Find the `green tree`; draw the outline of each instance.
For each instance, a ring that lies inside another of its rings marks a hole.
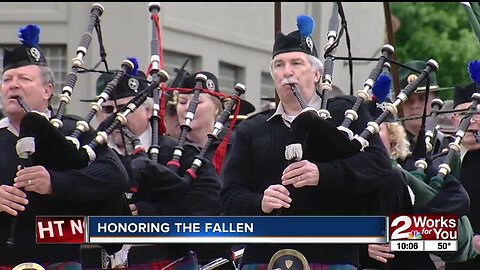
[[[399,2],[391,4],[392,14],[400,20],[401,26],[395,34],[397,60],[403,63],[413,60],[422,60],[435,59],[439,64],[439,69],[437,73],[438,84],[442,87],[450,87],[459,84],[464,85],[471,82],[468,72],[467,65],[469,61],[473,60],[480,59],[480,49],[479,44],[470,26],[466,12],[459,2],[450,3],[420,2],[415,2],[403,3]],[[453,91],[442,91],[439,96],[444,100],[453,98]]]

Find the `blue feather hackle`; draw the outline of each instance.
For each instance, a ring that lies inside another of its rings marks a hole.
[[[24,27],[20,27],[18,36],[21,42],[25,45],[30,47],[34,47],[38,46],[39,42],[40,27],[38,25],[30,24]]]
[[[308,37],[312,35],[315,25],[315,23],[312,17],[305,15],[300,15],[298,16],[297,17],[297,25],[299,32],[302,37]]]
[[[131,76],[138,76],[138,74],[139,62],[137,58],[133,57],[128,57],[127,59],[131,61],[134,65],[133,69],[126,73],[129,74]]]
[[[391,85],[391,79],[389,75],[383,73],[378,76],[378,77],[375,83],[372,88],[372,93],[375,97],[377,103],[381,103],[384,102],[387,97],[390,93]]]
[[[473,60],[469,62],[468,67],[468,71],[471,78],[474,82],[479,83],[480,83],[480,61],[476,60]]]

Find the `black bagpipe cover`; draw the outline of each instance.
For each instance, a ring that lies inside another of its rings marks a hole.
[[[20,124],[19,138],[30,137],[35,137],[35,153],[31,156],[33,165],[41,165],[48,169],[59,171],[82,168],[88,165],[89,160],[87,154],[83,151],[79,151],[74,144],[66,139],[64,134],[50,123],[48,119],[39,113],[33,112],[27,112],[23,118]]]
[[[349,140],[347,136],[342,133],[334,124],[322,118],[314,111],[304,111],[295,118],[291,126],[291,138],[293,142],[302,143],[304,153],[303,158],[310,161],[321,162],[328,162],[334,160],[346,158],[351,156],[359,151],[360,147],[353,142]]]
[[[132,159],[131,165],[132,169],[132,177],[138,181],[138,186],[142,188],[138,192],[148,191],[148,194],[155,194],[151,196],[149,195],[149,199],[156,202],[167,201],[177,198],[188,191],[190,187],[190,183],[184,180],[182,176],[171,170],[166,166],[156,161],[143,157]],[[163,196],[158,196],[160,194]]]
[[[467,192],[463,186],[455,177],[448,173],[444,178],[443,184],[440,190],[438,190],[434,197],[425,205],[421,207],[417,207],[416,211],[420,213],[433,214],[457,214],[459,217],[467,214],[470,208],[470,198]]]

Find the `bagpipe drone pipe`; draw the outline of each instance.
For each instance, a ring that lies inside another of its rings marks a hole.
[[[62,117],[63,123],[62,128],[59,129],[53,126],[46,115],[35,111],[29,111],[28,107],[21,99],[17,99],[23,108],[27,111],[21,120],[19,131],[19,139],[17,143],[17,151],[21,160],[25,160],[27,162],[21,162],[24,167],[27,163],[31,166],[43,166],[47,171],[57,173],[72,170],[81,170],[89,166],[97,156],[104,162],[106,155],[109,155],[107,146],[103,145],[95,148],[92,144],[86,145],[94,136],[93,132],[88,132],[79,137],[79,142],[85,146],[77,150],[77,146],[65,137],[67,134],[71,134],[79,117],[65,115]],[[58,209],[56,214],[99,215],[117,215],[125,213],[126,203],[123,196],[115,197],[111,196],[108,200],[108,204],[101,199],[89,201],[70,201],[69,205],[78,205],[78,207],[72,207],[72,209]],[[48,207],[44,209],[38,209],[37,204],[31,203],[26,210],[26,215],[33,211],[36,213],[48,213]],[[8,244],[13,246],[14,244],[16,222],[17,218],[14,218],[11,224],[10,233]],[[42,199],[42,195],[34,193],[28,193],[29,201],[32,202]]]
[[[95,115],[102,111],[102,105],[105,101],[109,100],[111,96],[115,97],[114,92],[118,85],[125,84],[124,80],[130,80],[127,78],[138,76],[138,60],[133,57],[129,57],[123,61],[120,68],[114,75],[113,79],[107,84],[102,92],[98,96],[95,101],[91,103],[91,109],[84,118],[76,123],[74,131],[67,138],[73,142],[79,148],[80,144],[77,138],[83,134],[91,129],[89,124]],[[136,82],[132,81],[132,83],[137,84]]]
[[[22,162],[22,166],[35,166],[39,165],[50,171],[58,172],[83,169],[91,163],[96,155],[92,148],[88,149],[84,148],[77,149],[77,146],[65,137],[67,134],[71,134],[75,126],[75,122],[80,118],[66,115],[62,116],[63,124],[60,129],[53,126],[46,115],[35,111],[30,111],[27,104],[19,98],[16,99],[26,112],[21,121],[19,131],[19,139],[17,143],[17,151],[21,160],[26,160]],[[69,209],[77,214],[120,214],[126,205],[116,205],[110,200],[111,204],[104,204],[93,202],[84,202],[78,201],[78,208]],[[15,245],[16,223],[17,218],[14,218],[11,224],[9,238],[7,242],[11,246]],[[83,206],[92,203],[96,205],[96,212],[83,212]],[[37,209],[36,204],[32,203],[25,212],[35,211],[37,213],[41,213],[47,209]],[[94,134],[85,134],[79,138],[81,143],[86,143]],[[31,203],[42,196],[35,193],[29,193],[28,196]],[[99,155],[104,155],[107,149],[105,145],[103,148],[96,149]],[[72,212],[66,212],[63,214],[72,214]]]
[[[184,147],[187,142],[187,135],[192,129],[191,124],[194,119],[196,110],[198,105],[198,100],[201,93],[206,93],[224,101],[229,100],[224,105],[224,109],[215,122],[212,133],[208,134],[208,138],[206,142],[202,147],[199,156],[195,159],[194,163],[187,172],[191,175],[192,180],[196,179],[195,173],[198,168],[202,166],[202,159],[204,159],[215,141],[219,141],[220,132],[222,132],[225,125],[230,118],[235,108],[232,121],[235,122],[240,108],[240,96],[246,91],[246,87],[240,83],[235,84],[235,93],[231,97],[220,93],[217,84],[218,84],[216,76],[208,72],[204,71],[186,78],[182,85],[186,87],[195,85],[193,89],[180,89],[179,93],[191,93],[193,90],[193,96],[188,105],[187,112],[185,116],[184,123],[180,126],[181,130],[177,145],[171,159],[166,165],[175,172],[179,166],[179,161],[183,154]],[[225,140],[218,146],[222,149],[211,158],[217,172],[219,173],[221,165],[227,145],[226,144],[234,125],[230,125],[228,133]],[[195,76],[195,82],[193,82],[193,76]]]
[[[333,54],[336,50],[339,40],[337,37],[338,27],[339,22],[338,19],[338,3],[333,2],[332,11],[329,21],[327,36],[327,42],[324,47],[325,52],[324,55],[325,60],[323,64],[324,68],[324,73],[322,77],[322,82],[320,85],[320,96],[323,97],[319,114],[323,119],[330,117],[329,111],[326,108],[328,98],[328,94],[332,89],[333,70],[334,64],[334,59]]]
[[[340,132],[334,123],[327,121],[318,115],[316,111],[307,108],[292,122],[291,129],[292,138],[302,138],[293,142],[300,142],[303,152],[297,148],[293,151],[289,151],[288,147],[292,147],[292,145],[287,146],[286,155],[286,160],[297,160],[304,159],[317,162],[328,162],[335,159],[344,159],[361,151],[365,151],[369,145],[368,141],[371,136],[379,131],[379,125],[390,115],[395,115],[397,106],[405,101],[416,89],[419,82],[427,77],[430,72],[439,68],[435,61],[429,60],[425,69],[420,74],[417,79],[404,88],[393,103],[387,103],[385,111],[373,121],[368,123],[368,127],[359,135],[355,135],[352,141],[347,135]],[[468,210],[468,196],[464,189],[452,175],[448,174],[450,171],[448,165],[440,165],[438,176],[430,179],[423,177],[416,177],[409,172],[400,169],[396,171],[401,172],[415,195],[415,204],[410,208],[405,204],[399,206],[393,205],[379,210],[384,214],[389,214],[400,211],[404,213],[411,211],[415,213],[428,214],[459,214],[459,252],[440,254],[445,261],[464,261],[471,255],[471,227],[469,221],[464,215]],[[304,191],[288,188],[294,201],[294,197],[311,195]],[[452,152],[459,150],[459,146],[453,143],[449,146]],[[404,201],[404,195],[388,194],[387,197],[399,196],[400,201]],[[472,96],[473,104],[470,110],[476,110],[475,100],[479,97]],[[460,128],[456,141],[465,133]],[[330,114],[338,117],[342,112],[334,112]],[[445,181],[440,182],[438,178],[446,175]],[[445,164],[449,162],[449,157],[454,154],[448,153]],[[432,106],[439,107],[441,103],[435,102]],[[292,91],[297,91],[296,86],[292,84]],[[300,105],[306,102],[299,101]],[[428,125],[434,125],[433,121]],[[470,119],[465,120],[468,124]],[[385,179],[387,182],[392,179]],[[436,114],[434,109],[433,116]],[[291,208],[295,206],[292,203]],[[301,96],[293,94],[297,97]]]
[[[461,167],[455,168],[456,163],[455,159],[459,159],[460,143],[468,129],[472,115],[476,113],[476,109],[480,96],[474,92],[471,97],[472,103],[463,117],[453,140],[446,149],[434,155],[432,150],[436,147],[435,143],[442,145],[442,141],[436,141],[437,118],[438,114],[458,111],[441,111],[444,102],[439,99],[432,100],[430,116],[426,118],[426,107],[423,114],[421,126],[413,152],[409,159],[414,160],[416,169],[409,167],[409,171],[401,169],[409,186],[413,192],[414,198],[412,213],[417,214],[435,214],[439,215],[450,214],[458,215],[458,250],[453,252],[439,252],[434,254],[440,257],[446,262],[463,262],[474,257],[475,253],[472,246],[472,240],[473,230],[469,219],[466,215],[470,210],[470,198],[464,187],[457,179],[460,175],[458,171]],[[480,80],[479,72],[480,68],[479,61],[471,61],[467,67],[475,86]],[[429,85],[428,83],[425,95],[428,95]]]
[[[415,201],[413,207],[413,213],[418,214],[453,214],[458,215],[458,230],[457,251],[449,252],[434,252],[434,254],[440,257],[444,262],[464,262],[475,257],[476,253],[473,248],[472,241],[473,230],[469,219],[466,215],[470,210],[470,197],[462,184],[457,180],[456,175],[460,176],[459,172],[452,171],[460,168],[452,168],[452,160],[460,153],[460,144],[469,127],[471,119],[477,113],[477,105],[480,100],[480,95],[477,93],[473,93],[469,100],[473,101],[464,115],[456,132],[453,141],[449,143],[447,150],[438,154],[432,155],[433,146],[432,142],[435,138],[436,132],[437,114],[443,113],[441,109],[444,103],[439,99],[432,100],[432,110],[430,116],[427,118],[425,130],[423,130],[423,122],[418,136],[416,145],[412,154],[412,158],[417,159],[415,163],[417,169],[409,172],[408,182],[407,183],[414,193]],[[480,80],[479,72],[480,68],[480,62],[476,61],[472,61],[468,63],[468,69],[470,76],[474,82],[473,85],[477,85]],[[425,119],[426,114],[424,110],[423,118]],[[438,166],[434,166],[434,164],[441,162]]]
[[[130,165],[131,177],[134,181],[135,189],[132,193],[130,202],[141,206],[155,204],[161,213],[175,215],[207,215],[217,215],[221,209],[211,206],[206,209],[202,209],[203,205],[207,204],[211,205],[210,198],[202,199],[206,202],[197,201],[198,196],[214,196],[215,192],[219,191],[220,186],[212,186],[214,182],[220,184],[217,175],[212,168],[212,162],[208,155],[209,150],[214,149],[217,142],[223,141],[221,132],[226,130],[225,123],[235,109],[234,117],[238,112],[240,103],[238,97],[245,92],[245,86],[239,84],[235,85],[236,94],[229,96],[224,109],[213,126],[213,131],[208,134],[207,142],[200,149],[189,142],[184,143],[182,157],[179,161],[179,167],[174,170],[169,169],[167,164],[176,148],[176,144],[169,144],[173,139],[168,136],[159,136],[159,153],[156,160],[152,160],[148,155],[145,148],[137,137],[126,127],[123,133],[131,144]],[[242,253],[235,252],[235,257],[228,244],[222,245],[216,244],[214,245],[189,245],[190,248],[194,248],[199,259],[204,261],[219,257],[213,263],[204,269],[213,269],[219,265],[227,263],[235,265],[235,261]],[[190,93],[194,89],[178,88],[177,91]],[[200,194],[205,188],[212,189],[212,194]],[[210,94],[218,94],[206,89],[202,89]]]
[[[475,91],[471,97],[471,103],[466,113],[462,118],[454,139],[448,146],[448,150],[442,164],[438,166],[438,174],[430,179],[430,185],[437,191],[437,195],[444,193],[443,200],[439,201],[438,206],[449,205],[461,205],[462,201],[465,206],[460,212],[459,209],[449,208],[452,212],[454,211],[459,215],[458,226],[458,247],[457,252],[447,253],[448,254],[437,253],[436,255],[441,257],[445,262],[464,262],[477,256],[476,252],[473,247],[472,238],[474,231],[466,214],[469,212],[469,197],[463,186],[452,175],[452,169],[450,164],[455,155],[460,154],[460,145],[470,125],[473,115],[478,113],[477,107],[480,101],[480,94]],[[468,63],[468,69],[470,76],[473,81],[476,88],[480,80],[480,61],[472,61]],[[475,139],[478,141],[478,137]]]
[[[60,129],[53,126],[49,120],[44,114],[29,110],[24,102],[20,99],[18,99],[21,106],[27,111],[21,121],[19,133],[19,143],[27,142],[27,146],[34,146],[34,150],[28,150],[28,147],[22,147],[23,151],[19,151],[19,154],[24,152],[28,153],[32,166],[36,165],[40,165],[51,171],[80,170],[90,165],[98,157],[105,155],[109,150],[106,144],[108,136],[115,128],[126,121],[126,116],[133,111],[143,102],[154,87],[158,87],[161,80],[166,81],[169,75],[161,75],[158,81],[154,82],[148,87],[128,103],[125,108],[122,108],[122,112],[112,116],[101,123],[96,133],[90,130],[79,137],[80,149],[65,136],[73,133],[76,124],[81,118],[74,116],[70,117],[66,115],[62,116],[63,124]],[[124,214],[128,208],[124,196],[117,199],[111,198],[108,203],[100,203],[100,200],[91,202],[81,201],[78,202],[79,208],[73,210],[76,214],[89,215],[93,214],[98,215],[117,215]],[[82,205],[95,204],[95,211],[82,212]],[[114,250],[118,249],[116,245],[112,245]],[[16,229],[11,229],[14,235]],[[15,226],[14,221],[11,226]]]
[[[338,24],[338,16],[335,4],[332,12],[332,16],[327,36],[329,41],[325,46],[326,51],[325,56],[326,60],[325,69],[320,86],[322,90],[322,106],[318,112],[314,109],[308,107],[306,102],[295,84],[290,85],[293,93],[303,111],[295,119],[292,123],[291,130],[291,144],[287,148],[285,154],[287,160],[301,160],[302,150],[301,144],[305,143],[303,149],[313,153],[306,153],[306,156],[310,156],[321,148],[321,152],[330,154],[324,158],[317,156],[314,160],[320,162],[335,159],[348,157],[365,147],[365,139],[372,134],[364,133],[354,138],[353,133],[349,128],[350,124],[358,118],[358,110],[360,106],[364,101],[369,100],[369,93],[382,70],[394,51],[393,47],[387,44],[382,47],[382,54],[374,68],[373,68],[364,84],[364,89],[357,91],[357,96],[352,107],[344,112],[345,118],[341,124],[334,125],[327,119],[331,119],[331,113],[327,108],[328,98],[325,91],[331,88],[333,65],[333,56],[330,54],[338,43],[336,36],[336,28]],[[308,40],[314,28],[310,26],[311,22],[297,18],[297,24],[303,40]],[[402,93],[406,93],[401,96],[394,106],[397,106],[408,98],[408,95],[415,91],[416,86],[412,84],[412,88],[404,89]],[[426,71],[427,75],[431,71],[437,69],[438,65],[433,59],[432,64]],[[377,120],[379,124],[384,121],[387,115]],[[423,77],[416,81],[417,85],[423,78]],[[344,133],[348,136],[337,136]],[[316,148],[312,145],[322,145]],[[323,120],[317,121],[318,116]],[[390,112],[395,114],[396,110]],[[366,138],[361,139],[362,135]],[[353,142],[357,141],[360,145]],[[343,131],[343,133],[337,131],[339,130]],[[330,142],[336,142],[331,145]]]
[[[300,105],[302,112],[293,119],[290,129],[290,144],[286,146],[285,157],[290,163],[304,159],[316,163],[325,163],[348,158],[361,151],[364,147],[361,143],[368,140],[360,140],[358,135],[352,140],[339,127],[347,128],[357,118],[352,116],[344,121],[346,110],[350,109],[347,119],[353,110],[362,109],[361,114],[368,113],[362,104],[364,100],[369,99],[367,91],[371,89],[373,84],[382,70],[389,57],[393,52],[393,47],[387,44],[383,48],[381,57],[364,85],[364,91],[359,91],[359,95],[356,99],[352,97],[343,96],[330,99],[324,93],[320,95],[322,99],[322,105],[319,112],[316,108],[309,108],[307,103],[301,95],[302,90],[296,83],[290,84],[293,95]],[[321,191],[322,196],[315,187],[305,187],[298,189],[287,187],[291,193],[292,201],[298,203],[292,203],[290,208],[281,210],[294,213],[312,214],[316,211],[330,213],[327,206],[319,206],[314,210],[307,205],[300,205],[301,200],[294,199],[307,197],[313,200],[326,200],[332,196]],[[315,56],[309,44],[310,36],[313,29],[311,21],[297,18],[297,24],[302,42],[311,50],[305,49],[301,46],[303,52]],[[329,74],[323,76],[322,83],[331,83],[331,68],[328,64],[324,71]],[[358,132],[362,126],[367,124],[367,119],[364,114],[361,121],[354,122],[355,131]],[[345,213],[359,213],[351,209],[344,208]],[[417,87],[413,86],[408,91],[413,92]],[[382,151],[379,147],[375,145],[375,151]],[[366,138],[372,135],[363,134]],[[429,66],[427,73],[431,71]],[[378,137],[375,143],[379,143]],[[325,199],[317,199],[321,196]],[[403,93],[402,98],[407,96]],[[347,124],[342,125],[342,121]]]
[[[94,28],[100,26],[100,16],[103,14],[104,10],[103,6],[99,4],[92,4],[91,14],[89,20],[88,26],[86,30],[83,34],[79,45],[76,52],[76,57],[72,59],[72,63],[71,70],[66,79],[66,83],[62,90],[62,94],[60,96],[60,103],[57,111],[54,117],[50,120],[55,127],[60,128],[63,124],[62,119],[64,112],[65,114],[66,106],[70,101],[77,79],[79,70],[84,64],[83,58],[86,54],[92,39],[92,33]],[[101,39],[99,34],[99,36],[99,42]],[[102,44],[101,42],[98,43]]]
[[[177,171],[180,166],[180,160],[182,156],[184,151],[184,147],[187,142],[187,135],[192,129],[190,125],[194,118],[195,114],[197,108],[200,95],[203,90],[203,85],[206,85],[208,79],[205,74],[200,73],[196,75],[195,80],[195,86],[193,90],[193,96],[191,102],[190,100],[184,123],[180,127],[181,131],[179,137],[177,146],[176,146],[171,159],[166,165],[173,171]]]
[[[152,82],[151,86],[131,101],[126,108],[122,108],[122,112],[102,123],[99,127],[106,130],[94,130],[89,126],[89,122],[102,108],[102,103],[110,98],[119,84],[133,76],[138,68],[138,61],[134,58],[129,58],[123,61],[120,69],[97,98],[85,118],[71,115],[64,115],[65,107],[68,102],[76,81],[78,70],[83,64],[83,59],[91,40],[91,33],[94,27],[99,24],[99,17],[103,11],[102,6],[95,4],[92,8],[92,13],[87,31],[83,35],[80,45],[77,49],[77,56],[73,59],[72,69],[67,78],[67,82],[62,92],[60,105],[56,115],[50,120],[40,114],[33,112],[26,112],[21,124],[20,137],[27,136],[34,138],[36,150],[31,158],[34,165],[41,165],[48,169],[58,171],[84,168],[96,159],[96,151],[102,151],[107,148],[108,135],[119,125],[126,122],[126,116],[146,100],[149,91],[151,92],[163,82],[168,81],[168,75],[165,71],[157,72],[156,80]],[[65,118],[71,120],[65,125]],[[110,127],[106,124],[111,120]],[[52,127],[62,128],[58,130]],[[53,123],[49,126],[47,122]]]
[[[175,148],[175,140],[167,136],[161,136],[157,139],[159,143],[158,150],[154,158],[148,154],[145,147],[141,145],[140,140],[126,127],[127,121],[127,115],[132,112],[146,100],[151,95],[153,90],[160,84],[157,82],[152,84],[146,89],[141,92],[123,107],[103,121],[99,126],[96,140],[89,144],[93,146],[105,140],[114,129],[121,127],[125,136],[132,145],[133,151],[129,152],[127,157],[121,157],[125,159],[124,164],[129,172],[132,186],[137,197],[147,198],[148,201],[168,201],[178,197],[189,190],[190,186],[191,174],[182,174],[188,169],[186,165],[182,163],[176,170],[172,170],[166,165],[172,156]],[[188,156],[192,156],[192,153],[198,154],[200,150],[192,145],[186,143],[185,148],[188,152]],[[165,73],[162,69],[160,78],[165,77]],[[164,196],[148,195],[144,194],[161,194]],[[131,202],[136,202],[134,197]]]
[[[229,97],[224,109],[214,124],[212,132],[208,134],[208,138],[205,144],[200,148],[187,141],[185,133],[183,140],[179,139],[174,145],[170,143],[175,140],[167,136],[160,136],[161,146],[159,154],[155,160],[146,153],[146,149],[134,135],[130,132],[126,130],[125,134],[132,143],[133,149],[131,157],[132,166],[131,164],[132,177],[136,180],[136,192],[141,193],[146,190],[151,194],[164,194],[164,196],[146,197],[153,201],[167,201],[180,196],[188,191],[196,180],[201,181],[202,177],[202,167],[208,162],[210,166],[214,166],[215,161],[208,159],[207,154],[217,145],[217,152],[222,147],[225,137],[221,137],[226,129],[225,125],[230,115],[236,116],[240,108],[240,104],[239,97],[246,91],[244,85],[238,83],[235,87],[236,94]],[[191,105],[195,98],[195,91],[207,93],[216,96],[226,96],[208,89],[202,89],[207,77],[200,72],[196,77],[195,88],[191,89],[185,88],[176,88],[176,91],[187,93],[194,92]],[[192,122],[195,114],[190,105],[187,115]],[[175,161],[175,166],[170,163],[175,156],[179,156],[178,161]],[[215,143],[222,141],[222,143],[216,145]],[[177,153],[181,148],[181,155]]]
[[[460,174],[452,171],[452,162],[460,153],[460,144],[469,127],[471,119],[477,110],[476,106],[480,99],[479,93],[473,93],[471,97],[472,103],[463,117],[455,134],[453,141],[448,144],[448,148],[438,154],[432,155],[432,141],[435,135],[436,117],[441,112],[442,104],[441,100],[432,100],[432,112],[426,122],[425,136],[419,136],[412,156],[417,159],[415,163],[416,170],[409,172],[425,182],[433,190],[428,193],[434,193],[425,196],[425,205],[422,204],[416,205],[417,211],[432,213],[455,213],[461,216],[467,213],[469,208],[469,200],[468,195],[464,188],[455,176]],[[468,63],[468,70],[471,78],[477,85],[480,80],[479,72],[480,68],[480,62],[476,61],[472,61]],[[440,163],[437,167],[433,167],[432,164]]]
[[[290,134],[291,144],[286,147],[285,155],[286,159],[291,161],[304,159],[316,163],[325,163],[348,158],[363,151],[368,151],[370,137],[379,132],[379,125],[390,115],[395,115],[397,112],[397,107],[405,101],[416,89],[418,84],[427,77],[430,72],[434,71],[438,68],[438,64],[433,60],[429,60],[425,68],[418,77],[418,78],[410,83],[402,90],[393,103],[385,103],[386,110],[378,117],[373,121],[368,122],[367,127],[359,134],[350,139],[348,134],[342,131],[338,126],[341,126],[341,120],[345,109],[339,106],[334,106],[329,110],[333,118],[324,119],[320,117],[315,109],[306,107],[292,122]],[[382,200],[390,204],[381,205],[382,209],[378,209],[381,213],[405,211],[401,209],[408,208],[406,192],[406,185],[400,182],[395,184],[399,189],[395,188],[392,181],[384,180],[386,181],[379,181],[379,188],[385,188],[391,192],[387,195],[395,198],[391,200]],[[300,196],[312,196],[317,192],[310,188],[295,189],[289,188],[292,198]],[[348,97],[337,98],[329,100],[329,105],[333,102],[347,102],[351,104],[356,104],[355,99]],[[300,205],[296,206],[292,205],[287,211],[291,209],[304,208]],[[366,107],[358,106],[359,109],[363,109],[362,115],[365,117]],[[291,85],[293,92],[299,91],[296,85]],[[355,128],[359,131],[359,122],[355,121]],[[378,196],[387,196],[385,192],[379,192]],[[298,100],[300,104],[306,104],[305,101]],[[399,177],[388,177],[394,180],[399,179]],[[302,96],[293,94],[298,97]],[[365,122],[365,118],[361,119]]]
[[[154,82],[160,75],[161,70],[163,70],[163,50],[160,41],[161,36],[161,31],[158,13],[159,13],[161,8],[160,3],[156,2],[150,2],[148,7],[151,15],[152,29],[151,36],[150,49],[151,55],[149,67],[147,72],[151,77]],[[165,92],[161,91],[158,87],[153,90],[153,98],[154,104],[151,124],[152,126],[152,144],[148,150],[149,155],[153,160],[157,159],[159,153],[158,138],[165,133],[165,128],[163,120],[163,113],[165,104],[162,102],[165,96]]]
[[[46,115],[36,112],[29,111],[28,106],[20,98],[18,101],[24,109],[26,113],[21,122],[19,135],[20,139],[27,137],[34,138],[35,148],[35,152],[31,157],[33,165],[41,165],[48,169],[59,171],[75,169],[80,169],[86,166],[95,159],[95,151],[87,145],[94,137],[95,133],[89,125],[90,121],[97,112],[101,110],[101,104],[106,101],[122,77],[125,76],[127,71],[131,71],[134,66],[135,59],[131,58],[124,61],[120,70],[100,95],[97,102],[92,103],[92,107],[86,118],[82,118],[74,115],[64,115],[62,118],[68,119],[68,124],[64,125],[63,121],[60,129],[54,127]],[[85,147],[81,148],[82,144]]]
[[[20,138],[27,137],[34,138],[35,148],[35,152],[31,157],[33,165],[41,165],[48,169],[58,171],[74,169],[80,169],[86,166],[94,159],[95,151],[85,148],[82,150],[78,151],[79,147],[86,144],[93,139],[94,134],[89,124],[94,115],[101,110],[102,103],[107,100],[121,78],[128,72],[135,68],[136,59],[132,58],[123,61],[120,71],[116,74],[115,78],[105,89],[100,95],[97,101],[92,104],[92,108],[84,119],[75,115],[64,115],[66,106],[69,102],[76,81],[79,70],[84,64],[83,59],[90,44],[93,28],[99,25],[99,18],[104,10],[102,6],[98,4],[94,4],[91,10],[91,14],[87,30],[83,35],[75,57],[72,61],[72,67],[70,72],[67,77],[67,82],[62,91],[60,98],[60,104],[56,114],[50,119],[44,115],[34,112],[30,112],[27,105],[22,100],[18,100],[20,104],[26,112],[20,125]],[[69,121],[67,125],[63,124],[65,120]]]
[[[293,121],[291,125],[291,144],[287,146],[285,153],[286,159],[290,161],[296,161],[304,159],[312,162],[327,163],[335,160],[348,158],[362,151],[368,151],[369,144],[369,140],[374,134],[379,132],[379,125],[390,115],[395,115],[399,105],[408,99],[409,95],[415,92],[419,83],[423,80],[428,77],[429,73],[438,69],[438,65],[434,60],[430,60],[425,68],[415,81],[409,83],[401,92],[393,103],[386,104],[386,110],[374,121],[370,122],[365,130],[358,135],[354,135],[347,127],[356,119],[357,111],[352,109],[355,114],[345,112],[345,121],[340,125],[338,118],[344,112],[340,111],[331,111],[327,114],[305,106],[306,102],[299,99],[298,90],[296,85],[291,85],[292,90],[303,110]],[[441,197],[435,197],[437,191],[423,180],[416,177],[411,177],[412,181],[411,185],[417,185],[417,193],[424,193],[423,196],[424,207],[431,212],[435,212],[445,214],[444,209],[440,208],[434,208],[439,205],[435,201],[440,201]],[[288,187],[293,203],[297,197],[308,196],[322,196],[315,190],[310,194],[306,191]],[[353,107],[359,109],[362,102],[368,100],[362,96],[368,97],[368,93],[364,93],[360,92]],[[396,208],[394,205],[394,211],[399,210],[404,213],[408,213],[409,208]],[[392,209],[386,208],[387,211],[382,211],[381,214],[390,214]],[[322,117],[322,115],[332,115],[336,120],[329,118]],[[343,194],[335,194],[346,199],[348,195]],[[407,176],[411,176],[408,171],[401,171]],[[320,207],[317,202],[313,207]],[[396,194],[389,194],[386,196],[396,196]],[[327,98],[322,94],[323,101]],[[375,76],[371,82],[375,82],[376,78]],[[292,203],[290,208],[296,207]],[[387,182],[391,179],[383,179]],[[364,87],[368,88],[367,82]],[[356,201],[361,203],[362,199]],[[323,105],[321,109],[325,109]],[[297,206],[300,208],[305,206]]]
[[[84,120],[74,115],[65,115],[66,104],[68,103],[76,81],[78,73],[83,64],[83,60],[91,40],[94,26],[99,31],[99,18],[105,9],[97,3],[92,6],[88,27],[84,33],[72,64],[71,71],[67,78],[67,83],[62,92],[60,104],[57,114],[53,114],[51,120],[46,114],[32,111],[21,97],[15,97],[25,112],[19,127],[19,139],[16,146],[22,168],[30,166],[42,166],[50,172],[60,172],[70,170],[80,170],[90,163],[85,158],[89,155],[78,150],[76,145],[64,137],[71,134],[75,128],[75,122]],[[111,197],[108,205],[99,201],[69,201],[70,209],[55,208],[56,214],[70,215],[74,213],[79,215],[96,214],[120,214],[125,205],[121,204],[121,197],[117,205],[113,200],[118,199]],[[32,214],[50,213],[45,204],[53,204],[54,200],[50,201],[48,197],[34,192],[27,192],[30,203],[20,217],[13,217],[11,225],[7,245],[13,248],[17,248],[15,241],[17,221],[30,218]],[[35,41],[39,41],[39,27],[35,30],[29,25],[24,31],[20,30],[20,38],[22,43]],[[81,142],[86,144],[93,134],[87,134],[78,137]],[[94,213],[86,209],[94,209],[99,210]],[[99,151],[101,156],[104,152],[104,148]],[[36,201],[42,201],[44,204],[37,204]],[[38,56],[43,58],[37,50]],[[32,265],[28,263],[20,265]],[[99,39],[101,35],[98,31]],[[61,204],[61,199],[57,202]]]
[[[152,133],[151,145],[146,147],[142,146],[140,141],[125,125],[127,121],[126,118],[121,122],[123,133],[127,138],[126,146],[133,143],[133,150],[121,157],[130,175],[131,186],[130,191],[131,198],[130,202],[134,202],[140,199],[150,201],[170,201],[179,197],[179,195],[188,191],[190,187],[189,180],[183,175],[187,169],[187,165],[181,164],[180,159],[185,147],[189,157],[198,154],[198,149],[192,146],[179,145],[173,138],[165,135],[164,118],[165,94],[172,93],[176,88],[185,75],[182,68],[173,81],[176,85],[172,85],[168,88],[163,85],[158,85],[151,88],[149,98],[153,99],[153,109],[150,121]],[[156,81],[158,77],[163,77],[166,72],[162,70],[163,66],[163,59],[161,41],[161,35],[158,14],[160,10],[160,4],[156,2],[150,2],[148,8],[151,15],[152,26],[151,51],[151,56],[147,74],[151,76],[152,81]],[[179,155],[174,167],[166,163],[171,160],[173,152]],[[206,81],[206,77],[200,84]]]
[[[415,175],[420,179],[424,178],[424,182],[428,183],[430,187],[434,189],[436,195],[422,211],[427,211],[431,210],[434,213],[441,211],[446,211],[449,213],[455,213],[461,216],[467,213],[469,208],[469,202],[468,195],[464,188],[454,176],[452,170],[451,163],[455,156],[460,154],[460,144],[469,127],[471,119],[477,111],[477,105],[480,100],[480,95],[474,92],[471,97],[472,103],[463,117],[455,134],[453,141],[449,143],[447,151],[432,157],[429,145],[432,139],[435,121],[431,120],[427,124],[424,141],[420,137],[417,141],[419,144],[420,152],[424,153],[416,163],[417,169],[411,173]],[[471,61],[468,65],[470,76],[477,85],[480,81],[479,71],[480,69],[480,62],[476,61]],[[437,173],[433,177],[426,173],[427,166],[432,163],[432,158],[441,158],[441,164],[436,168],[432,168],[434,173]],[[432,102],[432,117],[437,115],[441,106],[441,102]],[[446,194],[442,196],[437,195],[442,193]],[[436,204],[439,207],[431,207]]]
[[[365,149],[369,145],[368,141],[371,136],[379,132],[379,125],[390,115],[396,115],[398,106],[408,99],[409,96],[416,90],[417,86],[430,72],[434,71],[438,68],[438,64],[432,59],[427,62],[427,65],[418,77],[404,88],[393,103],[385,103],[386,109],[375,121],[371,121],[361,134],[353,136],[352,141],[344,132],[339,132],[339,128],[329,121],[319,118],[317,111],[311,108],[305,107],[292,123],[291,130],[291,146],[296,148],[290,151],[287,146],[286,155],[287,160],[295,159],[299,160],[303,158],[320,162],[327,162],[331,160],[346,158]],[[297,92],[296,85],[291,85],[292,91]],[[306,104],[304,100],[299,100],[300,104]],[[322,156],[321,152],[329,154]],[[301,148],[294,147],[298,144]]]

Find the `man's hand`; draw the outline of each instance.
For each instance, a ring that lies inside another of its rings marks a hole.
[[[138,209],[135,204],[129,204],[129,207],[131,212],[133,216],[138,216],[139,212],[138,214]]]
[[[286,186],[292,184],[296,188],[307,186],[317,186],[319,183],[319,172],[318,168],[315,164],[310,162],[306,160],[300,160],[302,161],[295,162],[289,165],[284,171],[282,177],[282,185]]]
[[[272,212],[274,209],[285,208],[289,208],[292,200],[289,196],[290,194],[286,187],[276,184],[278,185],[270,185],[264,192],[261,204],[262,211],[267,214]]]
[[[388,259],[391,259],[395,257],[395,255],[390,253],[390,248],[389,244],[369,244],[368,247],[368,253],[370,258],[377,260],[383,263],[387,263]]]
[[[33,167],[28,167],[21,169],[17,172],[17,176],[14,180],[14,188],[23,188],[27,191],[35,192],[39,194],[51,194],[52,192],[51,180],[49,172],[42,166],[31,166]]]
[[[0,185],[0,212],[5,212],[13,216],[17,216],[19,211],[25,211],[25,206],[29,203],[26,197],[28,195],[21,190],[15,187],[6,185]]]

